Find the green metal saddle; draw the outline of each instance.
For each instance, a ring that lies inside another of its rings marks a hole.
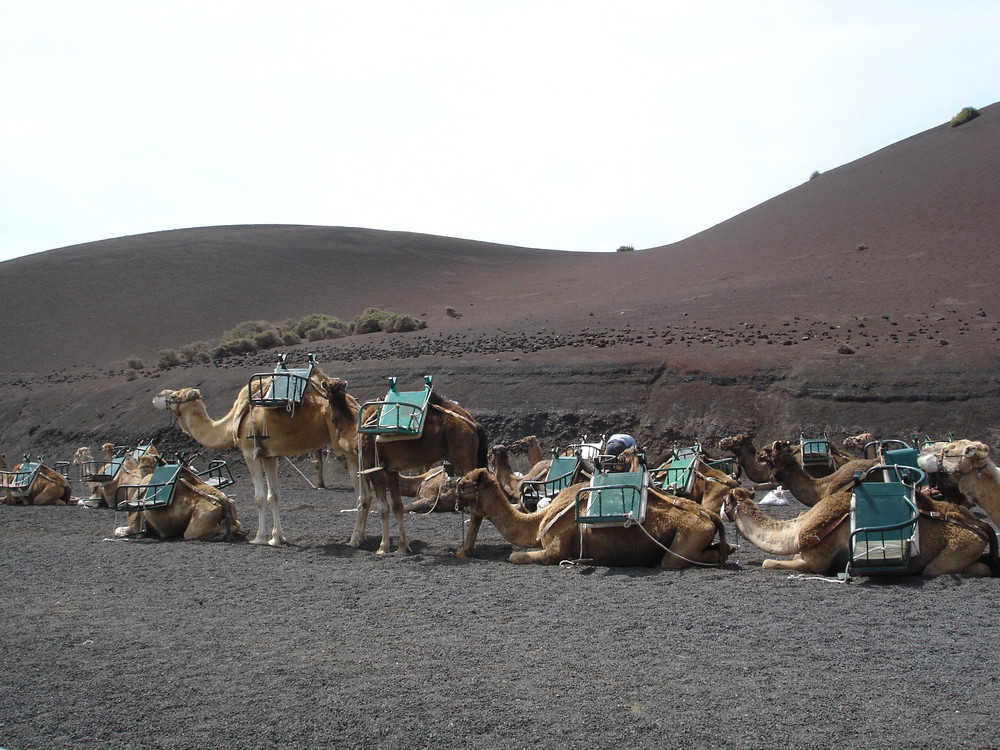
[[[432,391],[432,376],[428,375],[424,377],[425,388],[421,391],[401,391],[397,389],[397,377],[389,377],[390,386],[384,400],[367,402],[362,405],[358,415],[358,432],[376,435],[379,440],[417,439],[422,435],[427,411]],[[367,407],[377,407],[372,410]]]
[[[16,471],[3,471],[0,475],[0,488],[15,491],[26,491],[30,488],[42,466],[41,462],[33,462],[25,461],[20,465]]]
[[[846,574],[876,575],[906,572],[910,558],[918,553],[918,526],[919,512],[915,503],[915,487],[923,471],[900,465],[881,465],[872,467],[862,476],[858,473],[851,503],[851,534],[849,542],[850,557]]]
[[[289,408],[299,405],[305,396],[315,365],[314,355],[310,355],[308,366],[301,368],[287,368],[284,354],[282,355],[274,371],[270,373],[259,373],[252,375],[249,382],[250,405],[271,408],[281,407]]]
[[[592,526],[625,526],[634,523],[642,523],[645,519],[647,503],[647,489],[649,482],[649,473],[640,461],[640,468],[635,471],[608,471],[597,467],[589,485],[577,491],[576,498],[576,522]]]
[[[562,490],[575,483],[576,479],[580,472],[582,461],[579,451],[575,455],[565,456],[555,455],[555,450],[549,467],[543,480],[526,480],[520,486],[520,498],[523,505],[530,510],[534,510],[542,499],[552,499]]]
[[[148,482],[136,485],[120,485],[116,493],[116,499],[123,494],[125,498],[118,502],[116,506],[118,511],[134,512],[166,507],[171,503],[176,483],[185,465],[177,463],[157,466]],[[132,497],[128,497],[129,490],[136,490]]]

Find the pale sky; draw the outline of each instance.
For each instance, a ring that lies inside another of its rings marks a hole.
[[[813,171],[827,171],[947,121],[965,106],[984,107],[1000,99],[1000,2],[969,0],[772,0],[717,2],[546,0],[241,1],[212,0],[0,0],[0,63],[4,84],[0,120],[0,260],[79,243],[162,230],[233,224],[308,224],[410,231],[547,249],[612,251],[624,244],[642,248],[680,241],[805,182]]]

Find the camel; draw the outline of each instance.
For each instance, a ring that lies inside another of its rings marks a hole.
[[[404,512],[411,513],[454,512],[457,508],[455,485],[455,480],[449,476],[444,466],[437,466],[416,476],[409,476],[399,475],[400,496],[415,497],[413,501],[404,505]]]
[[[843,442],[844,448],[859,457],[866,458],[876,458],[877,450],[875,444],[878,440],[871,432],[865,432],[845,438]]]
[[[357,495],[361,498],[356,447],[333,429],[328,401],[323,397],[320,382],[326,377],[315,367],[301,401],[293,410],[250,406],[250,385],[239,391],[229,412],[219,420],[209,417],[198,389],[163,390],[153,401],[155,407],[168,410],[174,414],[182,431],[207,448],[221,451],[235,446],[240,450],[247,465],[254,486],[254,498],[258,511],[258,528],[252,543],[282,546],[287,542],[280,521],[280,489],[277,470],[279,457],[307,454],[313,455],[329,445],[336,454],[344,458]],[[257,388],[267,389],[269,382],[267,378],[257,381]],[[267,535],[267,511],[271,513],[270,539]]]
[[[23,488],[17,475],[25,464],[21,463],[14,467],[13,471],[6,471],[0,476],[5,486],[4,504],[43,505],[57,505],[62,506],[70,504],[72,488],[68,478],[41,463],[31,483]],[[6,468],[6,456],[2,463]]]
[[[139,478],[139,465],[134,454],[116,458],[117,448],[112,442],[106,442],[101,446],[103,461],[93,459],[81,462],[81,471],[90,490],[90,496],[80,503],[91,508],[105,507],[116,508],[116,493],[120,484],[136,483]],[[150,445],[148,452],[154,456],[160,456],[156,448]],[[78,449],[77,454],[80,454],[83,449]],[[87,481],[87,476],[95,478]]]
[[[510,453],[515,454],[524,454],[533,471],[541,463],[548,461],[543,453],[536,435],[528,435],[510,443],[507,447]]]
[[[794,519],[781,521],[770,518],[753,501],[754,493],[745,488],[734,488],[723,504],[722,519],[735,523],[740,532],[750,542],[769,555],[795,555],[789,560],[765,559],[762,569],[795,571],[820,575],[830,575],[845,570],[849,555],[851,492],[847,491],[829,495]],[[933,501],[917,494],[916,503],[921,513],[918,521],[919,553],[909,560],[907,575],[938,575],[959,573],[977,576],[988,576],[1000,571],[996,535],[992,527],[978,519],[967,509],[943,501]],[[986,562],[982,558],[987,544],[990,551]]]
[[[463,476],[458,486],[460,500],[472,517],[460,557],[470,555],[474,552],[475,535],[483,517],[488,518],[508,542],[529,551],[513,551],[508,559],[510,563],[554,565],[563,561],[584,558],[592,564],[604,566],[661,566],[668,569],[679,569],[693,565],[723,566],[733,548],[725,540],[725,531],[720,519],[690,501],[671,497],[649,490],[646,518],[641,527],[598,527],[576,524],[574,508],[577,492],[588,484],[580,483],[563,489],[546,509],[525,514],[517,510],[495,476],[485,469],[477,469]],[[716,532],[720,533],[720,543],[714,543]]]
[[[757,450],[754,445],[754,436],[747,433],[740,433],[734,436],[723,438],[719,443],[719,449],[732,453],[745,476],[752,482],[760,486],[755,489],[772,488],[776,485],[769,466],[759,460]]]
[[[497,444],[489,448],[489,463],[498,479],[506,492],[513,497],[520,497],[521,485],[526,481],[536,481],[545,480],[552,459],[544,459],[534,462],[528,473],[522,475],[514,472],[511,466],[509,455],[514,449],[510,446]]]
[[[204,483],[188,466],[181,468],[175,484],[170,505],[128,512],[127,525],[115,528],[114,533],[116,538],[137,536],[144,533],[163,538],[181,537],[186,540],[227,540],[240,531],[240,523],[237,518],[235,502],[220,491]],[[159,457],[148,453],[138,460],[138,473],[142,476],[137,489],[128,488],[131,496],[127,502],[134,501],[137,494],[143,492],[143,485],[148,485],[152,479]]]
[[[927,446],[918,458],[919,467],[929,473],[942,472],[953,482],[957,482],[958,491],[971,503],[980,506],[994,523],[1000,525],[1000,470],[989,457],[989,447],[982,442],[964,439],[945,443],[935,443]]]
[[[399,486],[399,473],[404,470],[425,468],[441,460],[449,460],[460,474],[487,465],[487,439],[485,431],[465,409],[433,392],[430,397],[422,433],[419,437],[401,440],[381,441],[372,434],[358,432],[360,404],[347,390],[347,382],[341,379],[324,379],[320,386],[329,404],[335,430],[346,439],[353,440],[358,447],[359,463],[366,467],[365,477],[378,499],[382,533],[378,554],[384,554],[390,551],[389,512],[395,515],[399,532],[398,551],[410,551],[405,531],[403,507]],[[350,546],[359,547],[365,535],[365,528],[372,501],[372,493],[366,492],[362,495],[355,527],[349,542]],[[366,418],[380,407],[372,403],[361,417]]]
[[[814,478],[803,469],[790,444],[782,441],[777,441],[764,448],[760,455],[760,460],[770,465],[773,477],[804,505],[813,507],[825,496],[842,490],[853,481],[854,474],[858,471],[863,472],[878,462],[873,459],[855,459],[842,465],[833,473],[821,478]]]

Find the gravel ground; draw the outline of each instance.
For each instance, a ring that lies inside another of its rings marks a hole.
[[[987,645],[997,617],[996,580],[952,577],[882,581],[861,578],[845,585],[760,570],[763,554],[744,541],[729,569],[660,570],[517,566],[505,562],[511,547],[486,522],[475,559],[458,561],[449,555],[460,544],[461,515],[408,516],[414,554],[375,557],[377,518],[370,519],[368,540],[361,551],[345,546],[354,520],[349,491],[311,491],[300,477],[288,476],[282,521],[293,544],[281,550],[236,543],[110,540],[116,513],[82,507],[0,507],[3,645],[0,667],[0,746],[13,750],[56,748],[407,748],[831,748],[986,748],[1000,745],[994,711],[1000,692],[996,659]],[[246,475],[230,490],[251,533],[257,524]],[[798,506],[767,511],[787,518],[802,510]]]

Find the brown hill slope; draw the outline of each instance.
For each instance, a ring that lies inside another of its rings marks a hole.
[[[361,229],[287,226],[218,227],[161,232],[64,248],[0,264],[5,297],[0,369],[3,375],[0,440],[21,450],[36,442],[102,439],[107,432],[142,436],[162,427],[148,407],[148,395],[163,386],[200,385],[221,412],[250,371],[268,369],[273,353],[203,368],[182,368],[126,381],[118,372],[131,354],[154,364],[159,350],[213,337],[244,319],[281,320],[319,311],[349,319],[369,305],[424,316],[430,327],[420,333],[361,336],[316,347],[328,371],[347,376],[364,397],[378,396],[384,375],[437,372],[444,393],[461,399],[500,433],[538,431],[557,437],[621,427],[640,432],[648,441],[712,437],[753,426],[769,437],[796,431],[956,431],[986,437],[997,401],[996,357],[1000,315],[991,293],[998,279],[993,253],[1000,235],[1000,104],[958,129],[942,125],[836,169],[681,243],[629,253],[592,254],[518,248],[465,240]]]

